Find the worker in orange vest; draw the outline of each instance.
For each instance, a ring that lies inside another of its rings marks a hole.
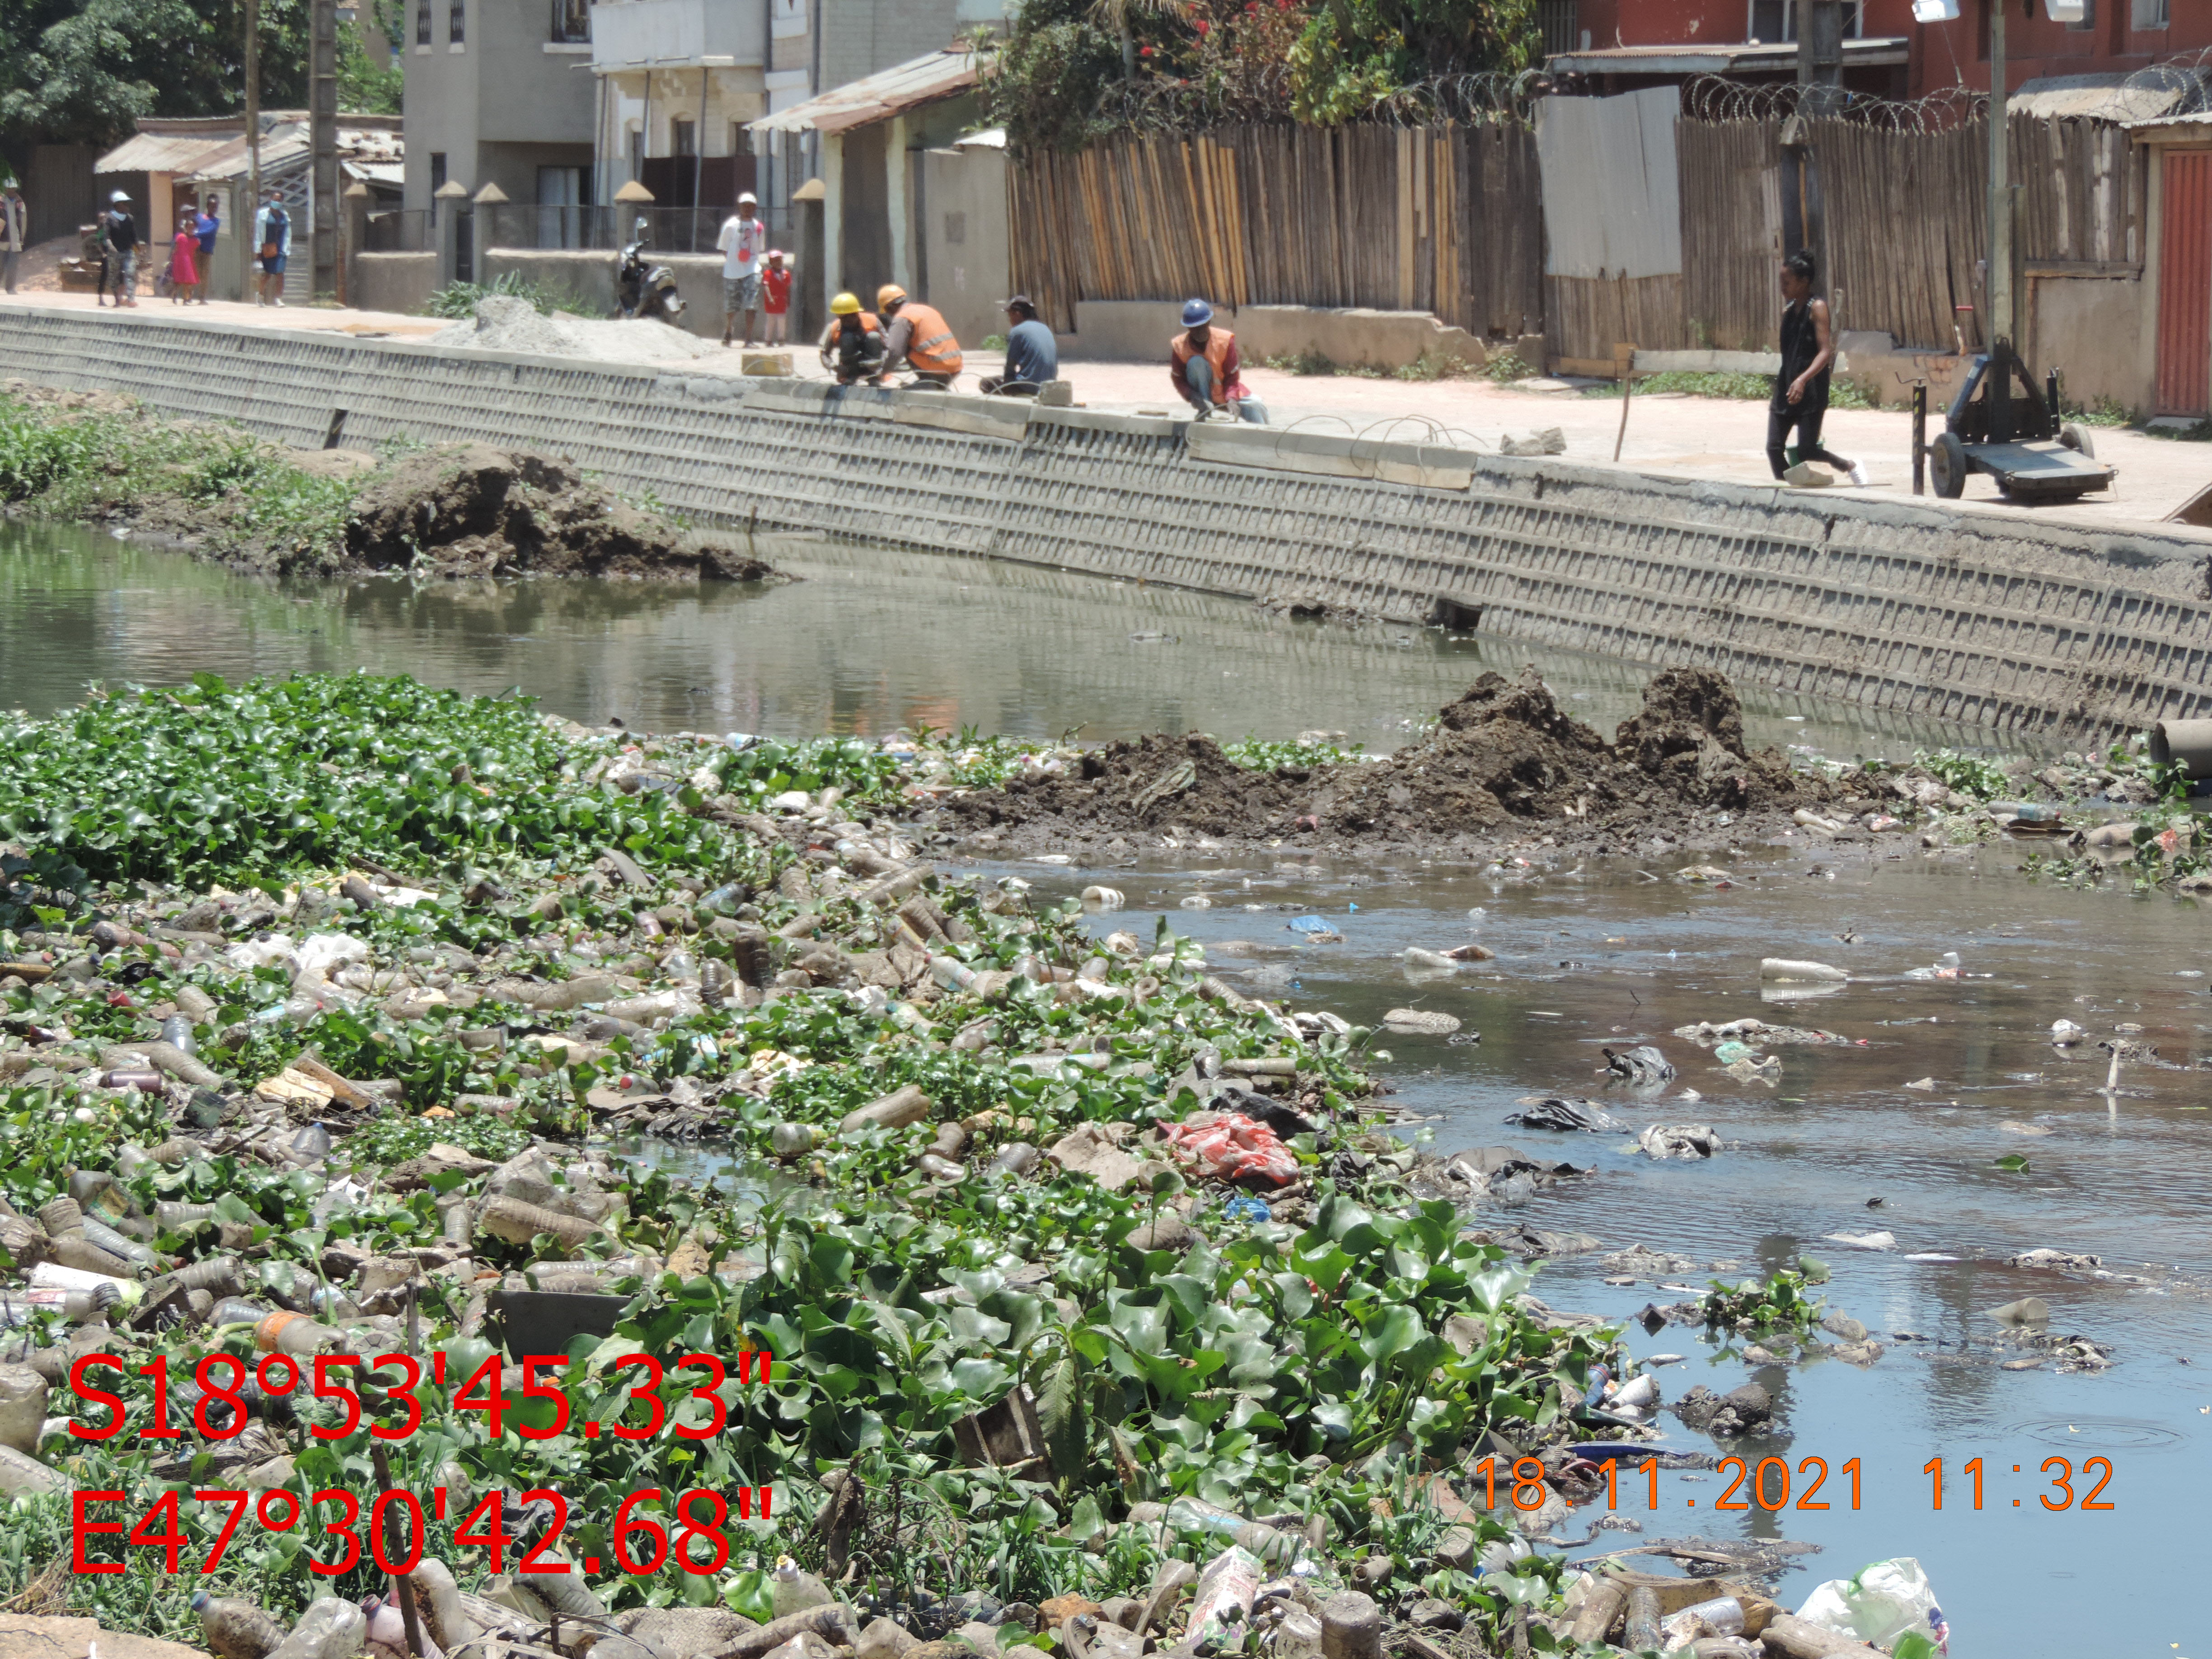
[[[849,292],[840,292],[830,301],[831,319],[820,341],[821,364],[842,385],[881,382],[885,339],[878,317],[863,310],[857,297]]]
[[[1203,421],[1216,412],[1234,412],[1240,420],[1264,425],[1268,422],[1266,409],[1241,381],[1239,357],[1232,332],[1212,326],[1213,309],[1206,300],[1194,298],[1186,303],[1181,314],[1185,331],[1171,339],[1171,381],[1177,393],[1197,411],[1194,418]]]
[[[885,373],[902,365],[915,371],[917,385],[948,388],[963,368],[963,356],[957,341],[940,312],[921,301],[911,300],[897,283],[886,283],[878,289],[878,313],[887,320]]]

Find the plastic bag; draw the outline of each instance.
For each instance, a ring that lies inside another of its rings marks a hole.
[[[1275,1186],[1286,1185],[1297,1177],[1299,1167],[1295,1157],[1271,1128],[1237,1114],[1200,1112],[1180,1124],[1165,1126],[1163,1133],[1179,1158],[1195,1163],[1201,1176],[1233,1182],[1255,1181]]]
[[[1898,1558],[1869,1565],[1850,1580],[1830,1580],[1816,1587],[1799,1609],[1796,1617],[1836,1633],[1859,1638],[1887,1652],[1895,1652],[1901,1639],[1914,1633],[1932,1643],[1939,1653],[1948,1653],[1948,1626],[1920,1563],[1914,1558]]]

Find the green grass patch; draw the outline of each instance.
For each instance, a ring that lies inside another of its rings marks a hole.
[[[488,297],[506,297],[524,300],[542,315],[566,313],[587,316],[598,313],[591,301],[570,289],[548,287],[525,277],[520,272],[508,271],[487,284],[453,282],[435,291],[423,307],[422,315],[463,320],[473,317],[477,303]]]
[[[175,532],[205,530],[217,544],[264,544],[280,553],[311,559],[337,551],[358,489],[358,481],[307,472],[288,460],[284,451],[231,427],[164,421],[141,410],[49,411],[0,396],[0,501],[23,504],[52,516],[97,520],[124,511],[159,522],[161,500],[173,498],[190,520],[168,526]],[[220,508],[212,523],[191,509]]]

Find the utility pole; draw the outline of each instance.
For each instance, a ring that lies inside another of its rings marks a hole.
[[[1988,0],[1990,74],[1989,185],[1990,221],[1986,267],[1991,402],[1990,436],[2002,442],[2011,438],[2009,358],[2015,337],[2013,275],[2016,200],[2008,176],[2008,125],[2007,115],[2006,0]]]
[[[337,283],[337,231],[338,191],[337,135],[337,112],[336,0],[311,0],[309,100],[312,295],[315,299],[335,298]]]
[[[244,0],[244,58],[246,120],[249,161],[247,202],[237,210],[234,236],[247,252],[243,298],[252,299],[258,292],[258,248],[255,219],[260,207],[258,24],[259,0]]]

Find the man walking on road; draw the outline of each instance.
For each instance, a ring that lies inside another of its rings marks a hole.
[[[1776,379],[1766,447],[1774,477],[1783,480],[1803,463],[1819,460],[1845,472],[1853,486],[1864,487],[1869,480],[1863,465],[1837,456],[1820,445],[1820,430],[1828,404],[1831,368],[1836,355],[1827,303],[1813,294],[1816,266],[1811,253],[1800,249],[1784,262],[1778,279],[1785,304],[1780,327],[1781,373]],[[1794,449],[1785,450],[1785,443],[1794,428],[1798,440]],[[1808,481],[1804,474],[1790,481]]]
[[[736,318],[741,311],[744,316],[744,345],[750,348],[753,343],[756,320],[761,306],[761,263],[765,252],[767,232],[764,223],[757,216],[757,198],[750,191],[740,194],[735,213],[723,223],[716,245],[724,255],[725,326],[721,344],[731,346]]]
[[[12,177],[0,191],[0,284],[9,295],[16,292],[20,258],[27,240],[27,205]]]
[[[272,304],[283,307],[283,287],[292,235],[289,216],[276,191],[270,189],[264,191],[264,202],[255,216],[254,242],[259,270],[255,295],[255,305]]]
[[[116,307],[136,307],[137,233],[128,193],[118,190],[111,194],[109,209],[99,221],[99,233],[103,255],[100,291],[95,305],[105,305],[109,285],[112,283]]]

